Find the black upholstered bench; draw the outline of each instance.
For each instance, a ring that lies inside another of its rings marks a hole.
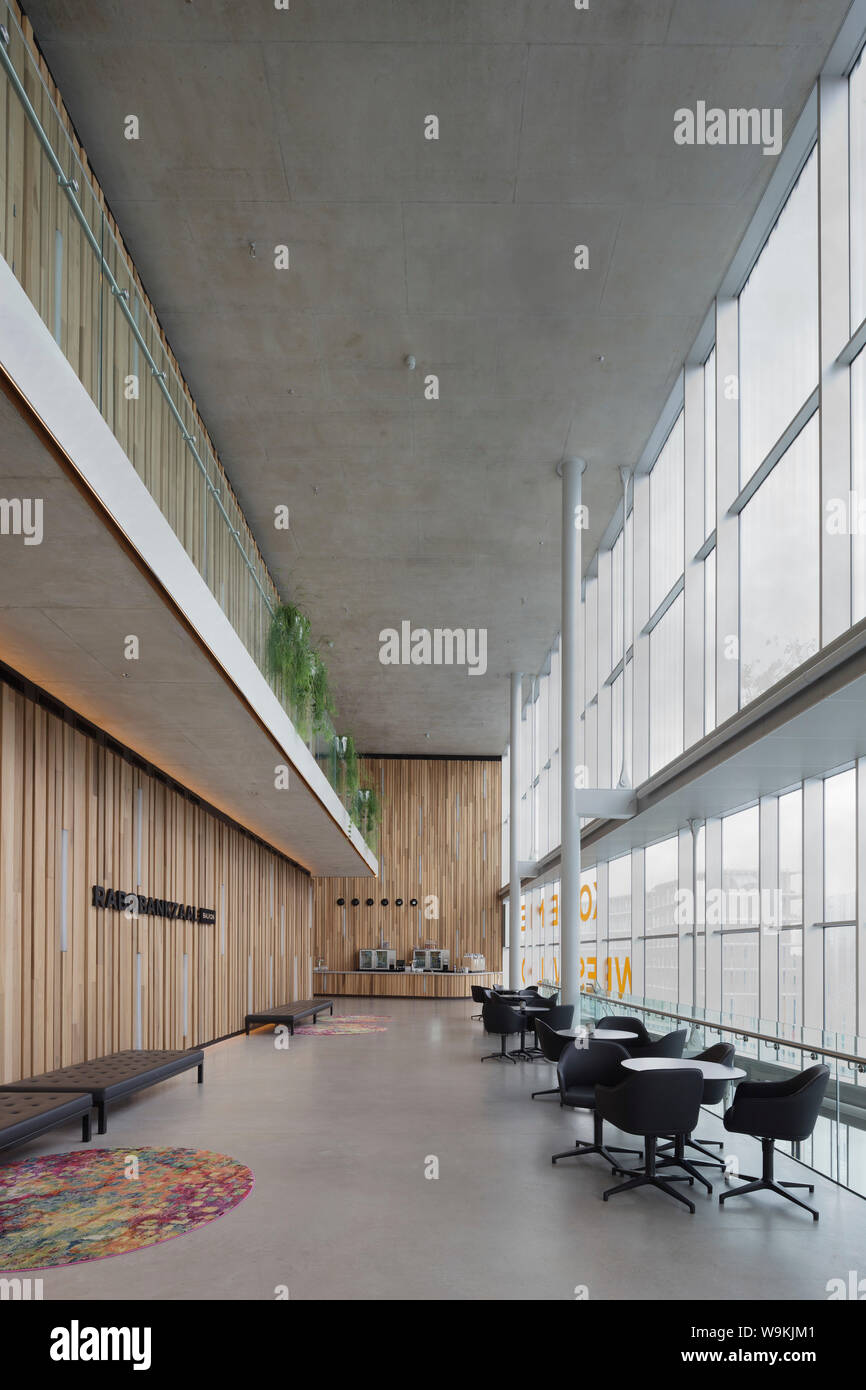
[[[80,1115],[82,1122],[82,1142],[90,1141],[92,1099],[89,1092],[79,1093],[48,1091],[0,1092],[0,1149],[12,1147]]]
[[[272,1008],[246,1014],[245,1020],[245,1034],[249,1035],[250,1025],[287,1024],[293,1036],[295,1023],[312,1016],[315,1023],[318,1013],[328,1010],[333,1016],[334,1000],[321,999],[296,1001]]]
[[[79,1063],[47,1073],[0,1086],[0,1093],[21,1092],[73,1092],[88,1091],[97,1110],[99,1135],[106,1133],[106,1110],[107,1104],[194,1067],[198,1067],[198,1082],[203,1082],[204,1053],[201,1049],[179,1051],[169,1050],[144,1051],[130,1050]]]

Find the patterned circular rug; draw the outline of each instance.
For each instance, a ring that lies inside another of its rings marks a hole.
[[[351,1035],[388,1031],[385,1026],[390,1020],[390,1016],[364,1014],[362,1015],[342,1015],[328,1018],[327,1022],[320,1022],[313,1025],[304,1025],[295,1028],[295,1035],[316,1036]]]
[[[255,1181],[251,1169],[227,1156],[202,1150],[177,1148],[120,1148],[53,1154],[0,1166],[0,1270],[10,1271],[79,1263],[121,1254],[179,1236],[230,1211],[249,1194]]]

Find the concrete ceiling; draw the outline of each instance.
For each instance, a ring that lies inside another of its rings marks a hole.
[[[281,592],[306,604],[329,661],[342,722],[368,752],[498,754],[506,743],[506,672],[537,670],[559,626],[559,483],[553,467],[565,452],[586,457],[590,556],[619,501],[618,466],[635,464],[775,163],[755,147],[683,147],[673,144],[674,109],[694,105],[781,107],[789,133],[849,5],[841,0],[593,0],[584,12],[561,0],[293,0],[287,12],[257,0],[147,0],[30,0],[28,15]],[[459,669],[380,666],[378,632],[405,619],[417,627],[487,628],[490,664],[483,679]],[[273,530],[273,507],[291,506],[291,532]],[[290,270],[273,269],[276,244],[290,247]],[[123,138],[128,113],[140,117],[140,141]],[[576,244],[589,246],[589,270],[572,268]],[[440,400],[423,399],[427,373],[440,379]],[[423,139],[428,114],[440,117],[440,140]]]
[[[39,545],[27,545],[20,536],[5,536],[0,547],[0,659],[179,782],[317,875],[365,875],[369,869],[339,826],[298,775],[290,775],[287,788],[275,789],[274,769],[285,757],[239,700],[236,693],[43,444],[4,392],[0,392],[0,496],[40,498],[45,518],[44,537]],[[131,663],[123,657],[128,634],[138,636],[140,657]]]

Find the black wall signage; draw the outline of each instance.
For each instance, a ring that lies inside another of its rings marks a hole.
[[[197,907],[176,902],[94,885],[92,889],[92,907],[127,912],[133,915],[161,917],[169,920],[186,921],[209,925],[216,923],[216,911],[212,908]]]

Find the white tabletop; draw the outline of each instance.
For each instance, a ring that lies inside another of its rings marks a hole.
[[[622,1061],[622,1066],[634,1071],[668,1070],[688,1068],[700,1070],[706,1080],[733,1080],[745,1078],[747,1071],[737,1067],[728,1067],[716,1062],[691,1058],[646,1057],[648,1058],[630,1058]]]
[[[567,1037],[572,1039],[585,1038],[606,1041],[632,1040],[637,1038],[637,1034],[630,1032],[609,1029],[595,1030],[583,1027],[576,1029],[563,1029],[555,1030],[559,1036]]]

